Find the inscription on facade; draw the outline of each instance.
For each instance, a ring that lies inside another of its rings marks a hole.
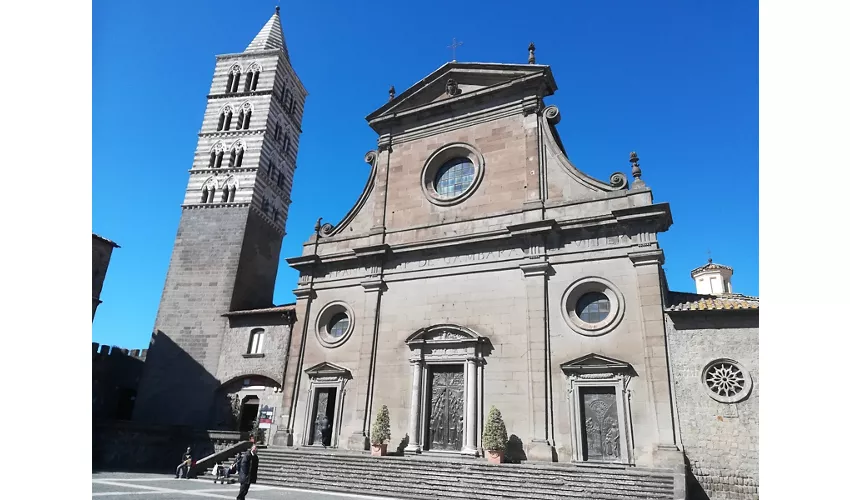
[[[481,252],[465,255],[454,255],[425,258],[420,260],[399,262],[393,269],[407,271],[439,267],[444,267],[489,262],[503,260],[511,258],[521,257],[525,254],[517,248]]]

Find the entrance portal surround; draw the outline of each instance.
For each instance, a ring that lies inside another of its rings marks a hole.
[[[634,462],[629,383],[635,374],[634,368],[627,362],[592,353],[561,364],[561,368],[568,379],[567,396],[569,403],[573,462],[613,462],[632,465]]]
[[[301,446],[311,446],[311,438],[314,434],[315,404],[319,389],[336,389],[328,392],[334,396],[333,402],[327,402],[333,406],[333,418],[330,423],[332,434],[328,446],[334,448],[338,446],[340,428],[345,400],[345,386],[351,378],[351,372],[347,369],[325,361],[305,370],[310,382],[306,406],[307,410],[301,442]]]
[[[428,382],[431,378],[430,373],[435,366],[446,365],[463,365],[464,376],[463,446],[460,454],[476,457],[479,456],[479,421],[483,400],[479,388],[483,373],[484,348],[488,340],[465,327],[452,324],[440,324],[418,330],[405,340],[411,351],[411,377],[412,385],[408,435],[409,442],[404,451],[411,453],[422,453],[427,417]]]

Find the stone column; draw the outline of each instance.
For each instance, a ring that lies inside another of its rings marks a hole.
[[[477,431],[476,427],[477,391],[477,365],[475,357],[466,359],[466,397],[467,401],[466,408],[466,415],[464,421],[464,428],[465,444],[461,453],[464,455],[478,456],[478,451],[476,441]]]
[[[421,398],[421,382],[423,369],[421,360],[416,360],[411,362],[413,386],[411,393],[411,399],[409,419],[409,429],[408,433],[409,441],[408,445],[403,450],[407,453],[421,453],[421,446],[419,442],[419,435],[421,408],[420,406]]]

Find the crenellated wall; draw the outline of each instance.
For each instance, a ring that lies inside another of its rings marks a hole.
[[[147,349],[137,349],[129,350],[114,346],[102,345],[92,342],[92,378],[93,382],[92,415],[94,419],[106,419],[127,420],[131,418],[139,381],[142,375],[147,355]]]

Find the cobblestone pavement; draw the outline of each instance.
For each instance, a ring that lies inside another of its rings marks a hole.
[[[154,500],[235,499],[239,489],[239,484],[215,484],[206,479],[176,479],[171,475],[156,474],[114,473],[92,473],[92,498],[99,500]],[[251,486],[247,496],[248,500],[386,500],[388,498],[350,494],[312,491],[255,484]]]

